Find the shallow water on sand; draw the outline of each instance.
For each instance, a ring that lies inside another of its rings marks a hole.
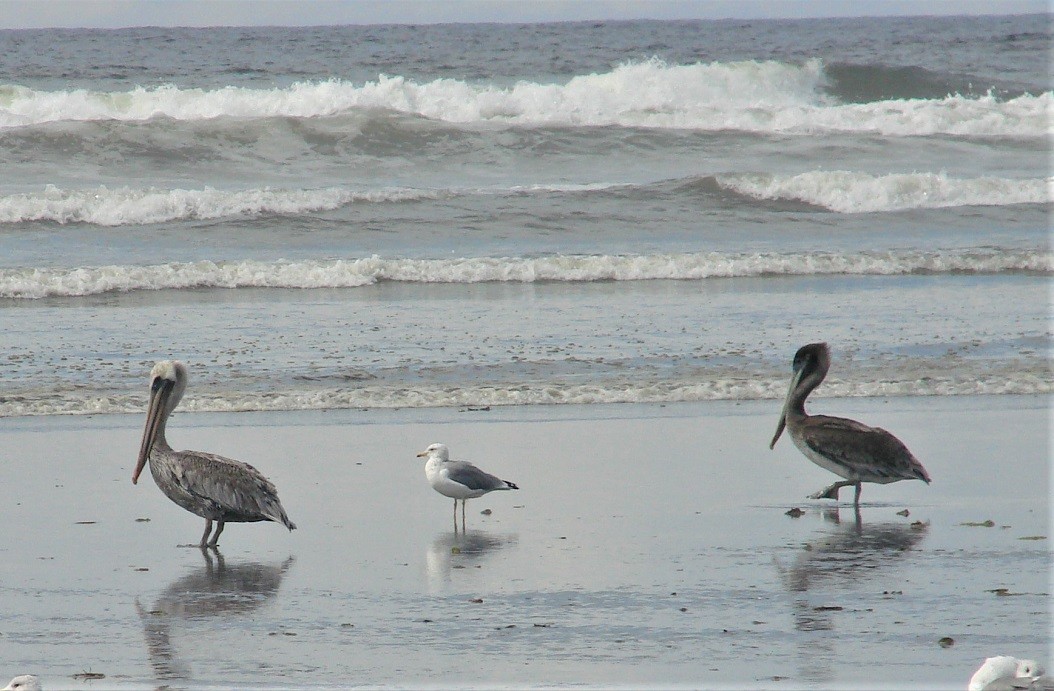
[[[820,399],[814,409],[858,418],[894,430],[924,462],[935,482],[865,486],[859,517],[850,505],[802,499],[832,480],[785,441],[768,451],[779,403],[769,401],[658,405],[175,415],[169,434],[174,446],[208,450],[251,461],[274,481],[298,530],[290,534],[271,524],[228,526],[217,553],[176,547],[199,538],[202,522],[168,502],[148,479],[137,488],[128,483],[142,422],[138,416],[0,419],[0,481],[8,490],[0,552],[0,657],[6,673],[37,672],[48,689],[87,687],[72,676],[88,670],[107,675],[101,684],[127,687],[526,686],[536,685],[962,688],[985,656],[1004,653],[1049,660],[1049,401],[1043,397]],[[469,503],[467,534],[454,534],[451,502],[428,488],[417,453],[434,440],[522,488]],[[793,506],[806,511],[799,519],[784,515]]]

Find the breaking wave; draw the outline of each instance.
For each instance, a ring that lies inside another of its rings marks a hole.
[[[925,173],[893,174],[879,176],[849,171],[814,171],[795,175],[748,174],[715,176],[718,186],[760,200],[787,199],[801,201],[841,213],[862,213],[965,206],[996,206],[1054,202],[1054,179],[1012,179],[989,177],[970,179],[953,179],[944,174]]]
[[[563,184],[522,187],[459,189],[384,188],[368,190],[331,187],[316,189],[293,189],[265,188],[241,190],[197,189],[115,188],[63,189],[49,184],[42,192],[26,192],[0,196],[0,224],[29,222],[84,223],[102,226],[142,225],[178,221],[278,215],[293,216],[330,211],[355,204],[410,202],[478,195],[565,194],[600,192],[615,189],[634,191],[648,187],[611,183],[582,185]],[[846,171],[813,171],[796,175],[730,174],[704,178],[719,188],[750,199],[800,201],[841,213],[861,213],[978,205],[983,207],[1054,202],[1054,179],[1019,179],[997,178],[955,179],[944,174],[922,173],[875,175]],[[670,182],[656,184],[669,187]]]
[[[22,193],[0,197],[0,223],[47,221],[61,223],[86,223],[104,226],[138,225],[184,220],[203,220],[239,216],[280,215],[295,215],[332,210],[354,203],[378,203],[438,199],[443,192],[423,189],[395,188],[357,191],[343,188],[330,188],[307,190],[265,188],[230,191],[207,188],[200,190],[173,189],[169,190],[100,187],[80,190],[67,190],[48,185],[42,193]]]
[[[27,127],[62,121],[143,121],[158,117],[199,121],[221,118],[317,118],[373,110],[392,111],[459,125],[491,123],[519,126],[613,126],[719,131],[734,130],[765,133],[870,132],[893,136],[932,135],[1042,137],[1051,133],[1054,93],[1024,94],[1005,101],[993,95],[948,94],[938,98],[899,98],[861,103],[842,103],[824,91],[829,80],[821,60],[812,59],[800,64],[774,61],[741,61],[671,65],[657,58],[618,66],[608,72],[576,76],[560,84],[523,80],[509,87],[445,78],[422,83],[402,76],[381,75],[374,81],[358,84],[336,79],[296,83],[287,87],[266,89],[230,86],[213,89],[162,86],[107,93],[82,89],[42,91],[16,85],[0,85],[0,128]]]
[[[916,273],[989,273],[1022,272],[1054,273],[1054,252],[1047,250],[1000,250],[980,249],[971,251],[840,253],[696,253],[641,255],[558,255],[542,257],[472,257],[451,259],[369,258],[266,262],[249,260],[220,262],[206,261],[152,265],[119,265],[71,268],[0,268],[0,298],[33,299],[92,295],[113,292],[210,288],[273,288],[294,289],[355,288],[385,281],[414,283],[559,282],[682,280],[760,276],[858,275],[900,275]]]

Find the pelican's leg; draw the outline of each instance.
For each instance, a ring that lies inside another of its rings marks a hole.
[[[201,552],[205,560],[206,566],[206,573],[210,579],[214,576],[214,563],[211,555],[207,547],[201,547]]]
[[[199,547],[204,548],[207,546],[207,541],[210,533],[211,533],[213,525],[213,521],[206,517],[206,523],[205,530],[200,542]]]
[[[463,499],[462,502],[462,531],[465,532],[466,530],[466,526],[465,515],[466,505],[467,501]]]
[[[225,525],[224,521],[218,520],[215,532],[211,540],[208,542],[208,546],[215,548],[218,544],[218,539],[220,535],[224,529]]]
[[[862,482],[858,480],[855,484],[855,490],[854,505],[858,507],[861,494],[862,486]]]
[[[826,488],[809,496],[810,499],[832,499],[837,500],[838,498],[839,491],[842,487],[850,485],[856,485],[859,489],[859,483],[855,481],[838,481]]]

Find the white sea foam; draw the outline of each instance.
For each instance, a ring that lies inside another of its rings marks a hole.
[[[475,257],[448,259],[369,258],[264,262],[251,260],[220,262],[206,261],[152,265],[118,265],[71,268],[0,268],[0,298],[36,299],[53,296],[82,296],[112,292],[206,288],[354,288],[384,281],[416,283],[555,282],[681,280],[773,275],[896,275],[914,273],[994,273],[1020,271],[1054,273],[1054,252],[1047,250],[1001,250],[979,249],[975,251],[841,253],[697,253],[642,255],[558,255],[542,257]]]
[[[991,95],[976,98],[952,94],[941,99],[913,99],[891,100],[870,103],[784,109],[771,115],[771,131],[806,134],[830,132],[873,133],[888,136],[919,136],[934,135],[1032,137],[1044,137],[1054,133],[1054,91],[1037,95],[1024,95],[1004,102]],[[757,130],[765,131],[760,121]]]
[[[87,223],[103,226],[141,225],[186,220],[205,220],[240,216],[297,215],[324,212],[359,203],[384,203],[439,199],[475,195],[518,195],[590,192],[633,186],[618,183],[564,184],[557,183],[501,188],[426,189],[393,187],[368,190],[333,187],[314,189],[263,188],[240,190],[201,189],[113,188],[102,186],[84,189],[63,189],[50,184],[39,192],[21,192],[0,197],[0,223],[38,222]],[[847,171],[814,171],[796,175],[744,174],[717,175],[716,181],[722,188],[760,200],[795,199],[843,213],[856,213],[976,205],[996,206],[1054,202],[1054,180],[997,178],[955,179],[942,174],[916,173],[879,176]]]
[[[989,206],[1054,202],[1054,179],[1013,179],[990,177],[971,179],[955,179],[943,174],[924,173],[892,174],[879,176],[849,171],[813,171],[796,175],[748,174],[716,176],[718,184],[729,190],[763,200],[792,199],[827,208],[840,213],[861,213],[978,205]]]
[[[292,215],[331,210],[357,202],[388,202],[438,198],[441,192],[421,189],[394,188],[360,191],[343,188],[327,188],[308,190],[268,188],[230,191],[207,188],[200,190],[173,189],[169,190],[101,187],[78,190],[70,190],[48,185],[41,193],[21,193],[0,197],[0,223],[13,223],[33,221],[49,221],[61,223],[89,223],[104,226],[151,224],[178,220],[211,219],[243,215],[283,214]]]
[[[606,73],[575,76],[565,83],[520,82],[508,88],[447,78],[421,83],[399,76],[381,76],[375,81],[358,84],[337,80],[297,83],[284,88],[260,89],[231,86],[210,90],[165,86],[117,92],[95,92],[83,90],[39,91],[19,86],[0,87],[0,129],[67,120],[103,120],[140,121],[162,116],[182,120],[206,120],[214,118],[325,117],[353,111],[388,110],[459,124],[496,122],[516,125],[605,126],[794,133],[837,131],[872,132],[893,136],[940,135],[1043,137],[1053,132],[1054,92],[1021,96],[1005,102],[991,95],[978,98],[952,95],[939,99],[894,100],[861,104],[836,104],[821,93],[826,78],[821,61],[814,59],[798,64],[769,61],[722,62],[673,65],[654,59],[622,65]]]
[[[787,384],[783,378],[747,377],[728,379],[713,377],[705,380],[648,382],[623,381],[576,384],[534,382],[507,386],[378,386],[298,391],[294,390],[188,396],[179,409],[190,412],[286,411],[369,408],[378,409],[450,407],[565,405],[587,405],[621,403],[668,403],[719,400],[780,400]],[[1045,374],[1028,371],[986,373],[980,370],[963,372],[954,376],[931,376],[870,382],[850,382],[834,379],[825,382],[822,397],[869,397],[1054,394],[1054,385]],[[142,394],[56,394],[51,388],[40,396],[24,395],[0,399],[0,417],[56,415],[142,413],[146,405]]]

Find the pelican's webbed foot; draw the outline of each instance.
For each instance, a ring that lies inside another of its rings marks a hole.
[[[839,494],[839,490],[843,487],[853,485],[860,486],[854,481],[840,481],[834,483],[826,488],[808,496],[811,499],[829,499],[838,500]]]
[[[812,494],[808,495],[808,498],[813,499],[830,499],[837,500],[841,485],[838,483],[834,483],[826,488]]]

